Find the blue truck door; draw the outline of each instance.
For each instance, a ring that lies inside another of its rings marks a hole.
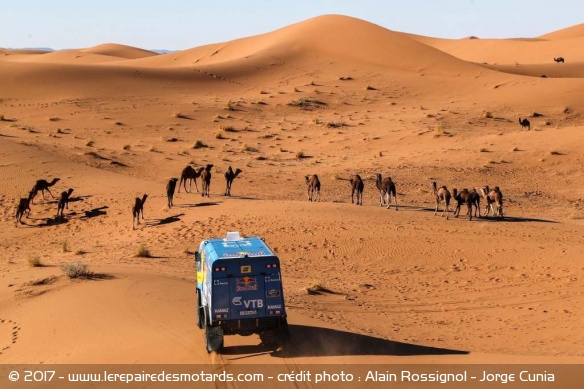
[[[265,298],[264,277],[259,275],[244,275],[235,277],[229,279],[230,283],[229,287],[230,291],[231,306],[231,319],[242,319],[260,317],[266,316]]]

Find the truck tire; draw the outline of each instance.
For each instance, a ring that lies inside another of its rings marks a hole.
[[[205,342],[208,353],[210,353],[214,351],[218,351],[222,349],[224,345],[224,340],[223,331],[220,326],[209,326],[209,314],[207,309],[204,309],[205,315]]]
[[[205,325],[205,321],[204,312],[203,310],[200,292],[197,288],[197,324],[198,328],[203,329]]]

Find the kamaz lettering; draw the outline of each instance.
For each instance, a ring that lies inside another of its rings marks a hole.
[[[258,334],[263,344],[286,342],[290,337],[287,321],[281,276],[279,259],[260,237],[243,238],[236,232],[229,232],[225,238],[215,238],[202,241],[195,255],[197,271],[197,295],[198,299],[197,320],[198,327],[205,330],[206,347],[209,352],[221,350],[225,335],[245,335]]]

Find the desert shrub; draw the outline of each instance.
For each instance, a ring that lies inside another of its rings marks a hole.
[[[71,262],[61,265],[61,269],[66,276],[70,278],[78,278],[89,277],[92,273],[88,269],[88,264],[83,262],[77,261],[75,262]]]
[[[321,100],[316,99],[312,99],[304,97],[294,100],[290,101],[287,105],[292,106],[299,107],[305,109],[309,109],[318,106],[325,106],[328,104],[327,103]]]
[[[229,125],[227,126],[221,126],[220,129],[226,132],[238,132],[238,130],[234,127]]]
[[[28,262],[29,266],[34,267],[42,267],[44,266],[40,258],[41,257],[36,256],[34,257],[30,257],[28,260]]]
[[[204,148],[208,147],[204,142],[200,140],[196,140],[192,148],[195,149]]]
[[[152,256],[150,252],[147,247],[142,244],[138,247],[136,254],[137,258],[138,257],[150,258]]]
[[[297,151],[299,152],[296,152],[295,156],[298,160],[299,159],[305,158],[305,153],[302,151]]]

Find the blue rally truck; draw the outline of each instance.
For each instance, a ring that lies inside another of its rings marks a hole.
[[[259,334],[262,343],[284,345],[290,338],[284,301],[279,259],[260,237],[242,238],[238,232],[228,232],[225,238],[210,239],[202,241],[195,255],[195,262],[197,270],[197,286],[196,291],[198,304],[197,315],[197,326],[205,331],[206,347],[208,352],[217,351],[222,348],[224,335],[244,335]]]

